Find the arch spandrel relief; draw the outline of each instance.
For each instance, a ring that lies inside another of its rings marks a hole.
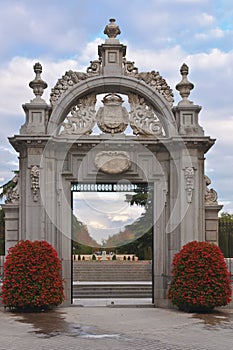
[[[127,101],[129,109],[129,112],[123,105],[124,100],[119,94],[111,93],[105,95],[102,100],[102,106],[97,109],[96,102],[97,102],[96,95],[92,94],[85,96],[77,101],[77,102],[71,109],[61,126],[59,133],[60,136],[79,135],[87,135],[91,134],[96,124],[103,133],[114,134],[123,133],[129,125],[134,135],[152,136],[160,138],[165,136],[165,131],[154,108],[145,98],[133,93],[129,93]]]
[[[90,94],[78,100],[76,104],[72,107],[66,118],[62,124],[59,134],[62,135],[89,135],[92,131],[95,124],[96,111],[95,110],[96,98],[95,94]]]

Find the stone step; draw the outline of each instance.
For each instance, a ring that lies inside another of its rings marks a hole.
[[[151,261],[139,261],[135,262],[121,261],[73,261],[73,280],[76,281],[133,281],[152,281],[152,266]]]
[[[83,298],[93,298],[91,299],[98,298],[152,298],[152,283],[142,284],[134,284],[126,283],[122,282],[122,284],[100,284],[96,283],[88,284],[83,283],[79,284],[78,283],[74,284],[73,289],[73,298],[77,299],[78,298],[82,299]]]

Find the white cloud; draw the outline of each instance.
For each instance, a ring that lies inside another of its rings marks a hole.
[[[79,56],[79,58],[82,62],[86,62],[87,66],[88,65],[90,60],[93,60],[98,59],[98,45],[104,44],[103,43],[103,39],[99,38],[95,38],[94,41],[87,43],[87,44],[81,56]]]
[[[107,226],[104,224],[98,221],[91,221],[88,223],[88,227],[90,226],[91,228],[98,229],[107,229]]]
[[[194,37],[195,38],[199,40],[208,41],[206,40],[220,39],[224,38],[228,33],[229,32],[221,29],[222,28],[217,27],[212,29],[211,29],[205,32],[200,32],[195,34]]]
[[[215,28],[210,31],[210,35],[214,37],[212,38],[223,38],[225,36],[226,32],[220,28]]]
[[[213,15],[208,13],[204,13],[206,12],[199,14],[198,15],[196,18],[197,22],[202,26],[208,26],[214,23],[215,21],[215,19]]]

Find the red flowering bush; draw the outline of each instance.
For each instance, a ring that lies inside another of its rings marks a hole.
[[[193,241],[183,246],[179,253],[175,255],[173,260],[172,279],[168,294],[168,298],[180,309],[189,312],[207,312],[213,309],[214,307],[227,305],[231,300],[232,291],[231,284],[224,257],[219,247],[213,244],[206,242],[201,242]]]
[[[55,249],[50,244],[45,241],[36,241],[32,242],[28,240],[24,241],[21,241],[13,247],[9,249],[9,253],[6,258],[4,266],[4,278],[1,295],[3,304],[8,307],[19,309],[37,309],[46,308],[59,305],[64,300],[63,283],[61,275],[61,262]]]

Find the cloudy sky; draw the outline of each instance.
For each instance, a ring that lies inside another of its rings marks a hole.
[[[126,192],[73,192],[73,209],[77,219],[87,226],[90,236],[96,240],[100,244],[111,236],[120,232],[127,225],[131,224],[139,218],[146,209],[135,204],[131,206],[126,200]],[[146,232],[142,232],[143,235]]]
[[[34,97],[28,84],[34,77],[33,64],[39,60],[43,66],[43,79],[50,85],[43,97],[48,101],[51,88],[67,69],[83,71],[89,66],[89,61],[98,58],[96,47],[106,39],[103,30],[110,17],[116,18],[121,30],[120,41],[128,46],[127,59],[134,61],[140,71],[158,70],[174,90],[176,105],[180,97],[175,91],[175,86],[180,80],[179,68],[185,61],[190,67],[189,80],[194,83],[195,87],[191,94],[190,99],[203,108],[200,114],[200,123],[205,130],[205,134],[217,139],[215,146],[207,153],[206,174],[213,180],[211,185],[218,193],[220,203],[224,204],[224,210],[233,213],[233,65],[233,0],[133,0],[128,2],[121,0],[116,1],[102,0],[45,0],[0,0],[0,44],[1,48],[0,63],[0,116],[1,120],[0,137],[1,160],[0,165],[0,185],[12,177],[11,171],[18,168],[17,155],[8,142],[7,137],[18,133],[20,127],[24,122],[22,104],[30,101]]]

